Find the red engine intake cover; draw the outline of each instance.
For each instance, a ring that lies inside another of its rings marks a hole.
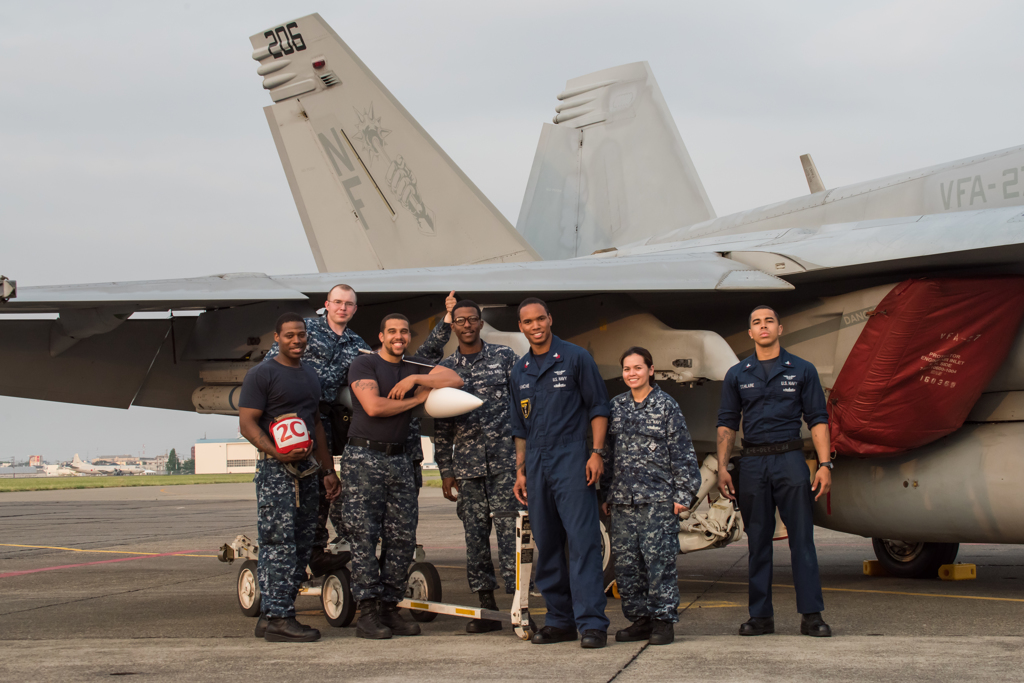
[[[1024,316],[1024,277],[1001,277],[970,279],[921,279],[905,281],[894,288],[874,310],[839,374],[828,401],[832,445],[839,453],[863,457],[886,457],[925,445],[959,429],[1010,349]]]

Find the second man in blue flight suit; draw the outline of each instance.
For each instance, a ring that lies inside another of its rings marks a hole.
[[[600,648],[606,645],[609,621],[605,613],[607,601],[604,593],[598,500],[595,486],[601,477],[609,411],[607,390],[593,358],[583,349],[551,335],[552,318],[545,302],[529,297],[519,305],[519,327],[531,345],[531,351],[513,365],[510,384],[512,432],[516,442],[517,476],[514,491],[520,502],[529,505],[531,525],[538,552],[535,581],[547,604],[546,625],[533,636],[532,643],[539,644],[574,641],[582,631],[581,647]],[[587,451],[587,425],[593,433],[593,450]],[[568,564],[564,549],[568,543]]]
[[[798,610],[802,615],[801,634],[826,638],[832,633],[820,614],[824,607],[813,535],[812,492],[817,491],[816,501],[831,488],[831,463],[826,402],[815,367],[782,349],[779,338],[783,329],[773,308],[758,305],[749,316],[749,334],[755,343],[755,353],[728,370],[724,381],[718,421],[718,487],[724,496],[738,501],[748,539],[749,557],[749,620],[740,626],[739,635],[751,636],[775,632],[771,592],[773,541],[776,507],[787,529]],[[808,424],[819,464],[812,487],[800,435],[803,420]],[[727,468],[742,414],[744,436],[737,488]]]

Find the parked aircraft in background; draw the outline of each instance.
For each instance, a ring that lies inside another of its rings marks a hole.
[[[81,460],[77,452],[69,466],[77,473],[86,474],[127,475],[136,475],[155,474],[155,472],[136,465],[96,465]]]
[[[878,557],[900,575],[933,575],[937,564],[952,561],[960,542],[1024,543],[1024,458],[1024,338],[1019,330],[1024,304],[1024,147],[1016,147],[840,188],[827,189],[809,157],[803,159],[809,195],[717,218],[649,66],[644,62],[615,67],[570,80],[558,98],[553,123],[544,125],[516,227],[509,223],[324,21],[312,14],[251,36],[256,70],[274,103],[264,110],[318,268],[318,274],[273,276],[245,272],[190,279],[21,288],[6,284],[1,313],[59,313],[59,319],[0,321],[1,393],[12,396],[127,408],[136,405],[234,415],[243,374],[270,349],[275,318],[286,309],[312,315],[333,285],[343,281],[357,289],[361,309],[352,327],[371,341],[381,314],[401,309],[424,335],[450,289],[485,305],[485,339],[527,349],[516,328],[515,303],[532,294],[550,302],[557,334],[590,350],[613,392],[622,391],[617,356],[637,342],[652,350],[657,380],[683,407],[698,452],[713,453],[720,380],[753,347],[744,327],[754,304],[770,304],[782,315],[785,348],[815,363],[829,396],[834,441],[839,447],[832,493],[815,507],[817,525],[874,538]],[[133,320],[134,312],[201,311],[200,316]]]

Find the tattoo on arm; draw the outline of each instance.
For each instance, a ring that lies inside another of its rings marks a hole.
[[[352,390],[371,390],[379,393],[379,388],[377,382],[374,380],[357,380],[351,384]]]
[[[720,465],[728,461],[731,456],[735,442],[736,432],[726,427],[719,427],[717,433],[717,454]]]

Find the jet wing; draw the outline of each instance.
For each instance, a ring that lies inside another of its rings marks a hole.
[[[0,304],[0,314],[55,313],[77,309],[97,309],[126,312],[221,308],[270,301],[307,301],[310,295],[322,295],[339,282],[349,283],[359,293],[360,301],[393,300],[399,295],[416,296],[454,287],[458,292],[499,295],[511,301],[538,294],[576,295],[615,290],[625,292],[674,291],[773,291],[793,289],[789,282],[713,253],[674,253],[612,258],[590,258],[561,261],[510,263],[301,275],[269,276],[259,273],[228,274],[200,278],[32,287],[19,287],[17,297]]]
[[[303,300],[307,297],[302,293],[289,289],[262,273],[234,273],[206,277],[164,280],[28,287],[19,287],[16,298],[0,305],[0,313],[57,313],[69,309],[100,308],[131,312],[152,310],[159,311],[228,306],[271,300]]]
[[[47,287],[20,287],[16,297],[0,305],[0,353],[6,370],[0,374],[0,395],[126,408],[135,405],[192,410],[191,393],[204,382],[199,375],[211,363],[229,363],[247,359],[254,351],[270,347],[274,320],[285,310],[312,312],[332,286],[342,281],[356,288],[361,306],[387,302],[402,311],[414,299],[452,289],[485,303],[516,303],[531,294],[556,299],[605,292],[718,292],[791,290],[793,286],[781,279],[715,253],[671,254],[636,257],[592,258],[555,262],[498,263],[417,269],[281,276],[248,273],[186,279]],[[184,310],[205,310],[201,315],[168,319],[129,319],[134,312]],[[57,320],[3,320],[2,314],[59,313]]]

